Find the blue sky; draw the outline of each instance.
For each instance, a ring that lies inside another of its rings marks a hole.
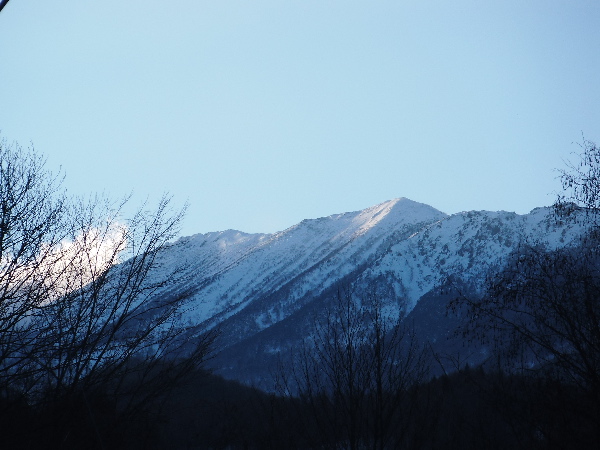
[[[595,1],[280,1],[65,1],[11,0],[0,15],[0,129],[4,138],[33,146],[48,157],[48,167],[66,172],[65,185],[72,194],[103,192],[116,198],[134,192],[133,205],[170,191],[177,204],[190,203],[182,231],[183,235],[234,228],[252,233],[282,230],[301,220],[361,209],[402,195],[449,213],[475,209],[527,212],[534,207],[551,204],[559,185],[556,171],[583,138],[600,141],[600,32],[600,2]]]

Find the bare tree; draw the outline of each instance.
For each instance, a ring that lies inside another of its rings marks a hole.
[[[78,446],[74,430],[82,424],[70,422],[84,416],[99,448],[105,445],[99,419],[90,404],[92,398],[102,398],[113,404],[111,414],[132,417],[164,394],[167,389],[206,358],[215,333],[206,334],[184,327],[179,319],[188,296],[176,287],[179,270],[166,273],[157,269],[162,251],[177,232],[184,211],[172,212],[169,197],[164,197],[152,213],[141,209],[129,220],[121,219],[124,202],[116,203],[96,197],[86,200],[67,199],[60,186],[61,179],[44,170],[44,159],[35,152],[2,141],[0,148],[0,351],[0,394],[7,402],[12,398],[24,399],[34,411],[54,411],[47,420],[39,421],[38,426],[48,425],[64,446]]]
[[[470,317],[469,332],[488,339],[495,344],[498,367],[511,373],[536,379],[538,383],[527,383],[532,388],[544,389],[544,396],[566,417],[564,427],[535,425],[542,441],[555,444],[568,429],[584,448],[599,439],[597,424],[600,420],[600,237],[597,220],[600,209],[600,150],[592,142],[584,141],[578,164],[567,163],[568,169],[561,172],[564,191],[555,204],[556,219],[560,221],[575,220],[583,226],[581,237],[573,245],[558,249],[550,249],[541,245],[523,245],[513,254],[504,270],[490,278],[485,295],[482,299],[462,298],[459,303],[466,306]]]
[[[26,150],[15,144],[11,146],[3,140],[0,144],[0,375],[0,387],[5,391],[19,385],[33,366],[33,361],[26,361],[36,335],[32,317],[33,313],[53,295],[53,286],[57,284],[60,273],[54,269],[61,257],[55,250],[69,236],[65,218],[69,212],[66,198],[60,187],[61,179],[45,171],[43,159],[32,150]]]
[[[593,227],[598,225],[597,220],[598,213],[600,213],[600,149],[594,142],[584,139],[580,146],[581,152],[575,155],[578,162],[566,161],[567,168],[560,170],[560,177],[562,184],[563,192],[559,195],[555,205],[555,209],[559,217],[563,217],[569,215],[575,211],[577,207],[584,209],[587,214],[586,219],[587,224]]]
[[[293,364],[292,375],[286,377],[284,369],[281,379],[280,392],[301,398],[303,407],[301,414],[309,445],[321,448],[398,448],[406,443],[407,433],[411,425],[411,415],[417,404],[417,387],[427,376],[427,363],[425,351],[417,343],[414,335],[396,318],[386,316],[382,303],[377,296],[366,297],[362,303],[347,290],[339,290],[334,309],[324,311],[323,317],[316,319],[312,332],[312,337],[300,351]]]

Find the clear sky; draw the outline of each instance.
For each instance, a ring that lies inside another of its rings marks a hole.
[[[249,232],[270,232],[285,229],[301,220],[360,209],[397,197],[407,197],[450,213],[475,209],[527,212],[537,206],[550,205],[559,186],[555,172],[583,138],[600,141],[600,1],[566,1],[376,1],[276,0],[270,1],[124,0],[11,0],[0,14],[0,129],[4,138],[33,146],[48,157],[48,167],[66,172],[65,186],[75,195],[102,191],[116,198],[134,192],[134,204],[170,191],[177,204],[190,203],[182,235],[233,228]]]

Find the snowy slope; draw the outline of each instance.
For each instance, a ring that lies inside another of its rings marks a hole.
[[[317,294],[358,267],[371,263],[385,251],[394,241],[404,239],[431,223],[443,219],[446,215],[428,206],[405,199],[396,199],[361,211],[334,215],[320,219],[306,220],[284,231],[268,235],[259,234],[251,235],[233,231],[206,234],[183,238],[168,249],[161,259],[161,264],[168,267],[175,262],[189,265],[184,276],[186,287],[196,290],[186,316],[193,323],[215,324],[222,321],[241,310],[255,300],[278,291],[293,282],[293,286],[283,304],[278,305],[278,311],[268,311],[256,321],[263,328],[281,319],[282,310],[295,307],[294,303],[308,294]]]
[[[395,296],[406,300],[406,313],[412,309],[420,297],[432,289],[450,275],[454,275],[465,281],[482,281],[491,270],[499,270],[510,253],[520,245],[542,245],[554,248],[566,244],[577,237],[581,230],[577,224],[560,225],[555,222],[551,208],[537,208],[525,215],[502,211],[498,212],[474,211],[458,213],[425,227],[418,233],[393,245],[385,255],[363,273],[363,280],[383,278],[393,287]]]
[[[160,276],[178,266],[183,268],[175,288],[192,292],[184,318],[186,324],[206,329],[218,326],[221,332],[217,369],[226,367],[229,376],[250,381],[263,376],[279,351],[287,351],[304,338],[312,319],[332,303],[336,286],[352,286],[358,295],[376,290],[391,313],[410,313],[422,298],[452,274],[468,283],[483,280],[490,270],[499,270],[510,253],[523,244],[538,244],[553,247],[566,245],[581,233],[576,223],[558,224],[549,208],[538,208],[523,216],[508,212],[469,211],[449,216],[427,205],[400,198],[359,211],[304,221],[281,232],[270,234],[247,234],[233,230],[204,234],[183,238],[166,248],[159,257],[160,266],[154,275]],[[240,375],[253,363],[255,367],[253,374]]]

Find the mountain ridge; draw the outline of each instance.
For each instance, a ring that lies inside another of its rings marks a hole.
[[[184,268],[177,288],[191,293],[182,317],[187,324],[203,329],[219,328],[221,332],[217,369],[229,377],[251,382],[261,377],[260,370],[273,364],[273,348],[288,349],[301,342],[311,316],[330,307],[337,286],[351,286],[357,296],[366,296],[374,289],[384,300],[386,310],[391,314],[411,314],[423,296],[431,292],[450,276],[456,276],[468,282],[484,278],[492,270],[499,270],[509,255],[522,243],[537,243],[551,247],[568,245],[580,232],[576,223],[557,223],[550,208],[537,208],[524,215],[503,211],[469,211],[448,215],[428,205],[403,198],[396,198],[362,210],[314,219],[306,219],[280,232],[265,234],[228,230],[184,237],[167,247],[158,258],[160,266],[168,270],[176,261]],[[241,376],[243,365],[258,364],[254,373]],[[251,362],[244,354],[244,345],[252,343]]]

